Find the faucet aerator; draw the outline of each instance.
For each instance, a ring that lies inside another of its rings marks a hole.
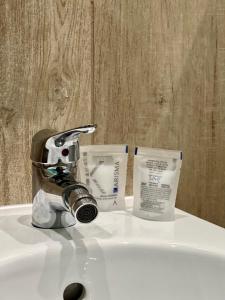
[[[84,223],[89,223],[93,221],[97,216],[98,212],[96,205],[90,203],[88,204],[84,204],[79,208],[77,209],[76,213],[76,217],[79,222]]]

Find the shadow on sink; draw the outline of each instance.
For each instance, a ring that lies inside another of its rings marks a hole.
[[[65,228],[57,229],[45,229],[34,227],[31,224],[31,216],[29,215],[22,215],[24,216],[19,216],[17,220],[22,225],[27,226],[30,230],[34,230],[46,235],[53,240],[57,239],[57,242],[60,237],[64,240],[64,239],[71,240],[83,239],[83,235],[80,233],[84,232],[85,236],[85,238],[89,237],[92,238],[96,236],[97,236],[103,239],[109,238],[113,235],[112,234],[103,229],[99,226],[93,223],[83,225],[82,227],[76,227],[77,225]]]

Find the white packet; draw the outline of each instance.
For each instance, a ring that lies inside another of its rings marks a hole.
[[[127,145],[89,145],[80,147],[80,161],[79,165],[80,169],[80,176],[81,182],[85,182],[97,202],[99,211],[121,210],[125,210],[125,195],[126,175],[127,169],[128,147]]]
[[[180,170],[182,163],[182,151],[147,148],[145,147],[138,147],[135,149],[134,162],[133,191],[134,195],[134,201],[133,214],[139,217],[152,220],[170,221],[174,219],[175,204],[178,185],[180,174]]]

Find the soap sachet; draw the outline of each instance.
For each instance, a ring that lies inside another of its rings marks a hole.
[[[134,160],[133,189],[134,199],[133,214],[139,217],[146,219],[154,220],[169,221],[174,219],[175,204],[182,162],[182,151],[149,148],[145,147],[136,147],[135,151]]]
[[[81,182],[85,183],[94,197],[96,199],[99,211],[124,210],[125,208],[125,195],[126,177],[127,169],[128,149],[128,145],[88,145],[80,147],[80,157],[79,166]]]

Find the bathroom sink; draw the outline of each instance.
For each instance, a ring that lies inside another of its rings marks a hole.
[[[80,224],[64,229],[39,229],[31,226],[31,205],[8,206],[0,208],[0,300],[63,300],[63,294],[66,287],[72,283],[81,283],[85,289],[85,293],[81,299],[94,300],[225,300],[225,230],[221,228],[179,210],[176,210],[176,217],[174,222],[153,222],[137,218],[131,214],[130,209],[132,198],[127,198],[128,208],[126,212],[120,211],[99,213],[98,219],[89,224]]]

